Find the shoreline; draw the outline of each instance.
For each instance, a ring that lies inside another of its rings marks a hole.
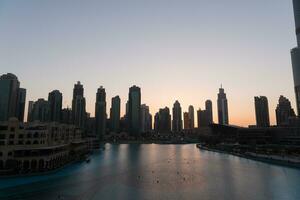
[[[235,153],[218,149],[206,147],[200,144],[196,144],[197,148],[208,151],[213,152],[226,154],[243,158],[247,159],[261,162],[275,165],[288,167],[293,168],[300,169],[300,161],[298,162],[293,162],[285,160],[279,159],[274,159],[269,157],[269,158],[258,156],[251,155],[249,154]]]

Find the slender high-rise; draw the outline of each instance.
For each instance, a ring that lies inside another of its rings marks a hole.
[[[291,51],[292,64],[294,81],[294,86],[296,98],[296,102],[298,117],[300,114],[300,1],[298,0],[293,0],[294,13],[296,30],[297,42],[297,47],[293,48]]]
[[[114,96],[116,97],[113,97],[111,102],[110,117],[111,131],[115,132],[115,133],[119,132],[120,128],[120,115],[121,101],[119,96]]]
[[[77,126],[77,127],[84,128],[85,124],[86,116],[86,101],[83,95],[84,95],[84,91],[83,86],[79,81],[74,85],[73,93],[72,108],[72,118],[73,124]]]
[[[53,91],[49,93],[48,98],[49,105],[50,107],[50,121],[55,122],[61,122],[62,112],[62,98],[63,100],[62,94],[61,92],[57,90],[53,90]]]
[[[180,103],[176,100],[173,106],[173,113],[172,130],[174,132],[178,132],[182,131],[182,111]]]
[[[151,115],[149,110],[149,106],[145,105],[147,104],[142,104],[141,107],[141,132],[144,133],[149,132],[152,128],[152,115]]]
[[[188,109],[188,113],[189,125],[189,129],[194,129],[194,125],[195,127],[194,122],[195,124],[194,119],[194,108],[191,104]]]
[[[221,88],[219,90],[217,103],[218,109],[218,120],[219,124],[228,125],[229,121],[228,116],[228,105],[226,95],[221,85]]]
[[[268,101],[267,97],[263,96],[259,96],[261,97],[254,97],[255,102],[255,106],[256,122],[257,127],[266,127],[270,126],[269,114]]]
[[[212,124],[213,122],[213,116],[212,101],[210,100],[206,100],[205,105],[205,107],[207,115],[208,120],[208,124]]]
[[[98,88],[96,96],[95,112],[96,124],[96,134],[99,139],[102,139],[106,131],[106,122],[107,118],[106,109],[106,94],[105,90],[102,85],[100,88]]]
[[[140,118],[141,112],[141,89],[138,87],[134,85],[129,89],[128,108],[128,116],[129,129],[129,133],[134,136],[138,136],[140,133],[140,124],[141,116]]]
[[[0,76],[0,121],[7,121],[9,118],[14,117],[18,118],[19,120],[23,121],[25,104],[26,93],[25,89],[20,88],[20,83],[17,77],[13,74],[10,73]]]
[[[26,89],[22,88],[19,88],[18,93],[16,109],[16,117],[20,120],[18,121],[24,122],[24,116],[26,100]]]

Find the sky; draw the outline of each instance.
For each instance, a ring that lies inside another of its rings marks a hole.
[[[150,106],[150,111],[153,115],[161,108],[167,106],[172,109],[175,100],[179,100],[183,111],[187,111],[190,104],[196,109],[204,109],[205,99],[211,99],[213,103],[214,121],[217,122],[217,94],[221,83],[227,94],[230,124],[245,126],[255,123],[254,96],[263,95],[268,97],[271,123],[275,125],[275,110],[279,96],[283,95],[290,99],[295,109],[295,100],[290,53],[290,49],[296,46],[296,42],[292,4],[292,0],[140,0],[0,0],[0,74],[13,73],[17,75],[22,87],[27,88],[27,101],[47,98],[50,91],[58,88],[63,94],[63,107],[71,106],[72,91],[75,83],[80,80],[84,86],[87,103],[87,111],[94,115],[96,91],[98,87],[104,86],[107,94],[107,111],[109,111],[112,96],[120,95],[121,101],[121,109],[123,115],[130,85],[138,85],[142,92],[142,102]]]

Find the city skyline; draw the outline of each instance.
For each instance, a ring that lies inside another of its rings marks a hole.
[[[279,96],[283,95],[291,101],[292,107],[296,110],[293,86],[292,70],[289,51],[296,43],[292,10],[292,2],[273,1],[269,2],[246,2],[229,1],[227,6],[218,1],[214,1],[209,4],[202,2],[198,3],[192,2],[181,8],[182,4],[178,2],[174,2],[165,19],[160,22],[155,18],[149,18],[151,12],[141,3],[137,5],[140,9],[145,9],[146,21],[140,21],[134,18],[136,13],[130,14],[131,8],[123,8],[119,14],[110,14],[92,9],[89,16],[88,12],[93,6],[97,8],[103,4],[90,1],[81,11],[77,2],[65,13],[70,14],[70,18],[65,18],[64,9],[68,3],[42,3],[34,4],[28,0],[24,6],[16,7],[13,2],[1,2],[3,9],[1,21],[3,25],[0,29],[0,40],[2,44],[0,62],[4,73],[11,72],[17,75],[23,87],[27,89],[26,114],[29,100],[35,101],[39,98],[47,99],[48,93],[56,89],[63,93],[63,107],[71,107],[72,95],[72,85],[79,80],[84,85],[87,110],[94,117],[95,92],[100,85],[105,86],[107,93],[107,114],[111,106],[109,99],[114,96],[119,95],[122,101],[121,108],[121,117],[125,114],[125,102],[127,98],[128,88],[133,85],[137,85],[141,87],[142,104],[146,103],[150,108],[150,112],[153,116],[159,109],[166,106],[170,108],[175,100],[179,101],[183,110],[187,111],[189,105],[193,105],[196,111],[202,106],[206,99],[212,99],[214,121],[217,122],[216,92],[222,82],[227,93],[230,124],[243,125],[255,124],[255,115],[253,101],[253,96],[263,95],[269,98],[270,120],[272,125],[276,124],[275,110]],[[119,24],[112,27],[108,26],[107,33],[112,31],[116,33],[124,28],[118,20],[125,15],[124,20],[130,19],[124,35],[110,37],[95,25]],[[156,2],[148,6],[158,12],[158,17],[164,14],[168,4]],[[77,28],[72,25],[72,11],[79,11],[82,15],[75,17],[76,24],[91,31],[78,32]],[[37,25],[42,26],[40,17],[48,17],[49,26],[41,30],[33,27]],[[11,29],[29,40],[36,40],[32,47],[12,33]],[[208,18],[204,8],[211,9],[215,6],[220,13]],[[251,13],[243,13],[238,10],[246,6],[257,11],[252,20]],[[60,29],[62,25],[56,20],[60,19],[69,25],[70,30]],[[223,12],[222,5],[229,9],[233,3],[235,12]],[[99,19],[98,15],[113,17],[107,21]],[[233,32],[225,26],[236,27],[240,31]],[[178,25],[185,26],[187,31],[178,31]],[[151,25],[151,34],[145,34],[150,30],[144,23]],[[178,11],[183,11],[175,19],[171,20]],[[77,41],[81,51],[74,50]],[[234,20],[236,16],[241,16],[245,23],[241,20]],[[57,17],[50,14],[53,10],[57,11]],[[90,24],[84,25],[87,19],[92,19]],[[274,88],[274,80],[285,80],[277,83]],[[25,25],[29,25],[28,31],[22,29]],[[111,9],[119,6],[108,4]],[[117,44],[113,44],[114,39],[118,39]],[[210,34],[212,38],[205,42]],[[62,40],[69,36],[71,40]],[[103,44],[104,38],[109,42]],[[204,28],[193,28],[200,25]],[[246,69],[250,69],[248,73],[244,73]],[[217,20],[222,15],[223,20]],[[126,48],[131,53],[125,53]],[[129,30],[136,30],[135,34]],[[49,35],[43,31],[50,31]],[[139,30],[145,28],[146,32]],[[187,39],[192,36],[194,40]],[[25,34],[20,34],[21,29]],[[285,38],[283,43],[280,38]],[[168,21],[173,22],[169,26]],[[176,27],[177,32],[172,31]],[[191,10],[191,14],[186,13]],[[159,27],[163,29],[161,33]],[[73,36],[71,30],[75,32]],[[100,49],[104,45],[105,49]],[[249,81],[253,79],[255,83]],[[244,31],[240,30],[247,27]]]

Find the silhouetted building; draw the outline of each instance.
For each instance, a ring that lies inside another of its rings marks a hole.
[[[173,113],[172,130],[174,132],[178,132],[182,131],[182,110],[179,102],[176,100],[173,106]]]
[[[210,112],[209,114],[208,110],[203,110],[199,109],[197,112],[198,126],[198,128],[202,127],[206,127],[211,124],[209,120],[211,119],[209,119],[210,117]]]
[[[268,101],[267,97],[263,96],[259,96],[261,97],[254,97],[255,102],[255,106],[256,122],[257,127],[266,127],[270,126],[269,113]]]
[[[121,105],[121,101],[119,96],[116,96],[112,98],[110,113],[110,117],[111,131],[115,132],[116,133],[120,131],[120,113]]]
[[[276,116],[277,126],[285,126],[289,125],[289,120],[291,117],[295,117],[295,113],[291,106],[291,104],[289,100],[283,96],[281,95],[279,99],[279,102],[276,109]]]
[[[61,91],[55,90],[51,92],[50,92],[48,96],[48,100],[50,107],[50,121],[55,122],[61,122],[62,108],[62,101],[63,99]]]
[[[49,102],[44,99],[40,98],[33,104],[33,107],[31,115],[31,120],[33,121],[48,122],[50,119],[50,107]]]
[[[300,1],[298,0],[293,0],[294,13],[295,19],[296,32],[297,40],[297,47],[291,50],[292,65],[293,69],[294,84],[295,88],[296,100],[297,109],[298,117],[300,114],[300,47],[299,49],[300,43]]]
[[[72,108],[72,118],[73,124],[80,128],[84,128],[85,124],[86,116],[86,101],[83,95],[84,93],[83,85],[78,81],[77,84],[74,85],[73,93]]]
[[[24,116],[26,100],[26,89],[22,88],[19,88],[18,93],[17,103],[16,110],[16,116],[19,120],[20,122],[24,122]]]
[[[149,110],[149,106],[145,105],[147,104],[142,104],[141,107],[141,132],[143,133],[151,131],[152,127],[152,115],[151,115]]]
[[[28,105],[28,109],[27,113],[28,111],[27,118],[27,122],[31,122],[32,120],[32,114],[34,103],[34,101],[29,101]]]
[[[212,124],[213,122],[213,116],[212,101],[210,100],[206,100],[205,104],[205,108],[207,113],[208,121],[209,124]]]
[[[62,117],[61,122],[64,124],[72,124],[72,110],[68,108],[64,108],[63,110],[62,108]]]
[[[138,136],[140,132],[140,128],[141,122],[140,124],[141,116],[140,118],[141,112],[141,92],[140,88],[134,85],[129,89],[128,108],[128,117],[129,129],[129,133],[134,136]]]
[[[170,111],[168,107],[164,107],[166,108],[160,109],[158,113],[156,113],[155,118],[155,131],[161,133],[167,133],[171,132],[171,118]]]
[[[106,122],[107,118],[106,109],[106,94],[105,89],[101,86],[98,90],[96,96],[95,114],[96,122],[96,134],[98,138],[102,139],[105,134],[106,130]]]
[[[219,124],[227,125],[229,123],[228,114],[228,105],[226,95],[226,93],[224,93],[224,89],[221,87],[219,90],[217,104],[218,102],[218,120]]]
[[[183,114],[184,124],[184,128],[185,130],[190,129],[190,124],[189,113],[188,112],[184,112]]]
[[[26,94],[26,90],[21,88],[20,87],[20,83],[17,77],[13,74],[10,73],[0,76],[0,121],[7,121],[9,118],[14,117],[19,118],[19,120],[23,121],[24,117],[24,113]]]
[[[195,124],[194,119],[194,108],[191,104],[188,109],[189,123],[189,129],[194,129],[194,122]]]

